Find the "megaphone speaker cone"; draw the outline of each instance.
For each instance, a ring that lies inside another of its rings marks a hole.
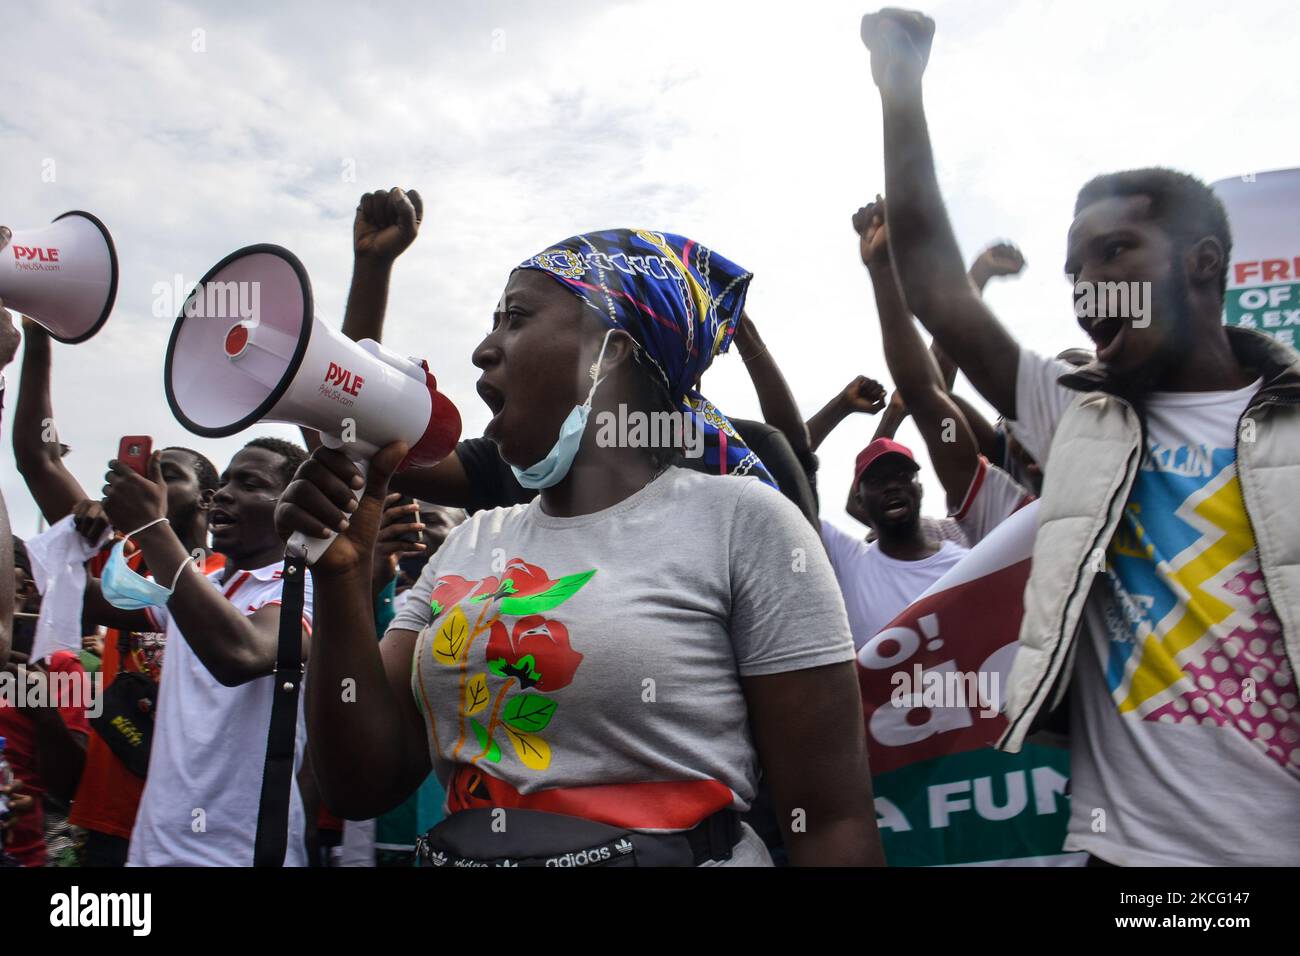
[[[323,440],[360,462],[391,441],[401,441],[411,446],[404,465],[432,465],[453,451],[462,426],[456,407],[439,391],[425,363],[404,357],[371,340],[351,341],[313,316],[311,287],[304,268],[293,254],[277,246],[261,245],[244,248],[226,257],[203,278],[179,314],[167,350],[164,387],[173,413],[188,430],[210,437],[228,436],[263,420],[294,424],[319,432]]]
[[[109,231],[97,217],[82,211],[70,211],[56,218],[50,225],[33,229],[15,229],[8,244],[0,253],[0,295],[7,307],[24,314],[46,328],[53,338],[68,345],[85,341],[97,333],[113,310],[118,285],[119,271],[115,247]]]
[[[262,244],[242,248],[222,259],[205,275],[183,305],[172,332],[167,351],[164,374],[167,399],[174,415],[187,430],[208,437],[226,437],[267,418],[291,385],[308,347],[313,330],[311,286],[305,269],[293,253],[276,245]]]

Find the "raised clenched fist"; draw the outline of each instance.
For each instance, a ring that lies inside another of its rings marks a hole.
[[[935,26],[934,21],[920,12],[903,10],[898,8],[885,8],[873,14],[864,15],[861,25],[861,37],[871,54],[871,65],[873,80],[882,92],[919,82],[928,62]]]
[[[857,210],[852,217],[852,224],[859,237],[861,258],[864,266],[887,265],[889,261],[889,251],[888,234],[885,215],[885,200],[878,194],[876,200]]]
[[[396,186],[387,191],[381,190],[363,195],[358,205],[354,225],[354,254],[357,259],[367,259],[391,263],[416,239],[423,217],[422,199],[416,190],[404,191]]]

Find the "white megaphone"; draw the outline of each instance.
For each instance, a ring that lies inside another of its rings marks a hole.
[[[82,342],[94,335],[107,319],[113,307],[118,283],[118,263],[112,238],[101,221],[87,212],[69,211],[42,228],[13,230],[10,240],[0,252],[0,297],[6,306],[38,322],[58,341],[70,344]]]
[[[459,438],[462,423],[455,405],[437,390],[436,381],[423,360],[402,357],[372,340],[352,341],[314,318],[311,287],[304,267],[289,250],[263,243],[237,250],[212,268],[188,297],[174,325],[166,354],[165,391],[172,412],[187,430],[206,437],[227,437],[263,420],[290,423],[319,431],[323,443],[341,449],[365,471],[368,460],[382,446],[400,440],[412,446],[398,468],[431,466],[450,454]],[[325,552],[335,535],[320,539],[294,534],[289,545],[303,548],[310,564]]]

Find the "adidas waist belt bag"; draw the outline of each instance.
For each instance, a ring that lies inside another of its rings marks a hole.
[[[720,810],[688,831],[651,834],[641,833],[572,816],[523,809],[477,808],[456,812],[416,840],[422,866],[541,866],[548,867],[615,866],[695,866],[710,860],[728,860],[741,835],[739,815],[729,809]]]

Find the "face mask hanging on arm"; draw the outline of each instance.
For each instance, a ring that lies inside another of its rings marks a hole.
[[[139,575],[128,566],[124,554],[125,544],[133,535],[167,519],[161,518],[132,532],[116,543],[101,573],[100,586],[103,597],[110,605],[123,610],[138,610],[153,606],[165,606],[173,592],[174,586],[170,588]],[[185,564],[177,571],[177,579]]]
[[[598,358],[591,371],[593,383],[584,403],[573,408],[562,424],[558,438],[548,455],[525,470],[511,465],[512,472],[522,486],[532,489],[543,489],[551,487],[563,480],[570,469],[578,451],[587,422],[596,388],[605,378],[599,374],[609,337],[615,329],[608,329],[604,338]]]

